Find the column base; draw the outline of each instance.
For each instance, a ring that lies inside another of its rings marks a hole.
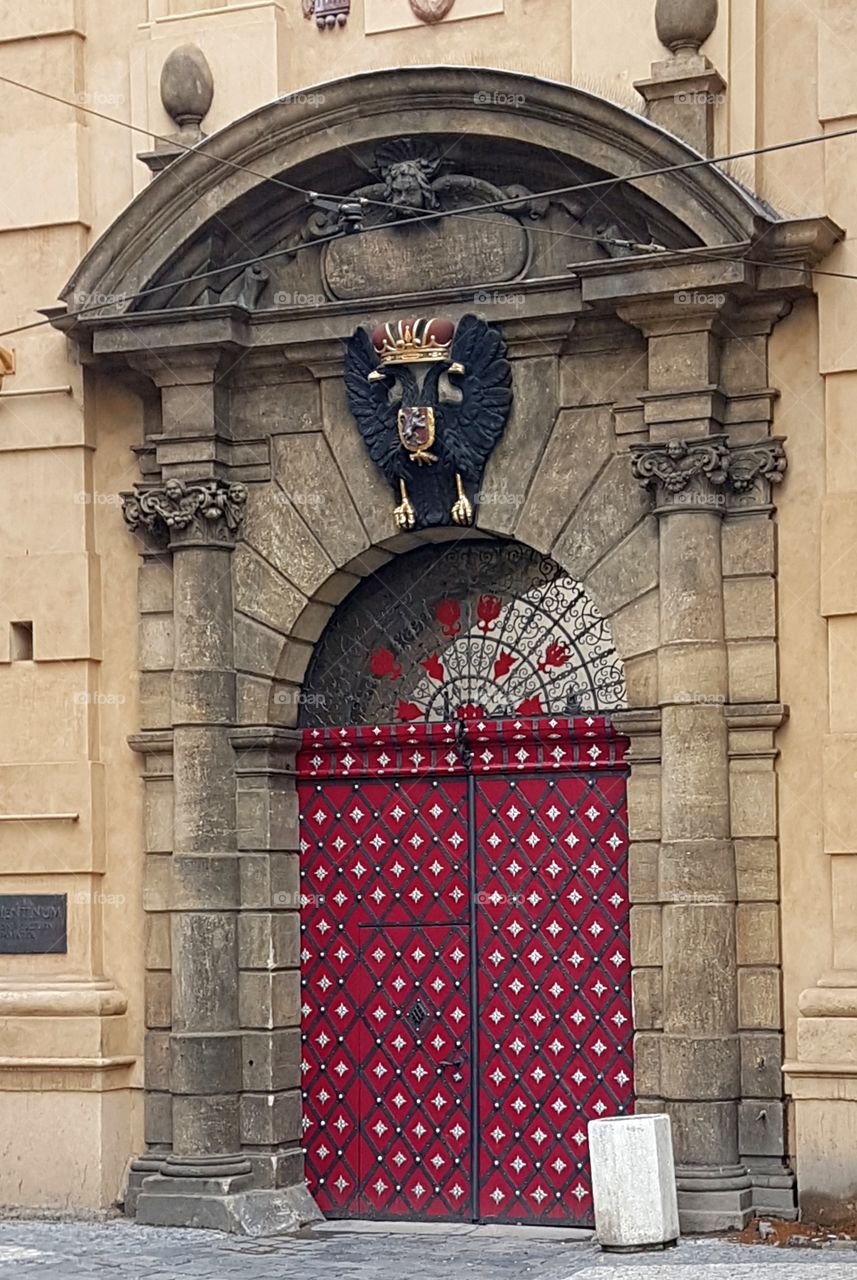
[[[152,1154],[133,1159],[130,1165],[122,1206],[126,1217],[132,1218],[136,1217],[138,1201],[143,1182],[147,1178],[159,1173],[166,1156],[165,1152],[163,1155]]]
[[[710,1233],[743,1229],[753,1217],[753,1186],[744,1165],[730,1166],[683,1166],[676,1169],[677,1192],[680,1224],[683,1233]]]
[[[199,1228],[252,1236],[265,1236],[296,1233],[305,1225],[324,1220],[304,1182],[281,1189],[255,1189],[249,1161],[241,1157],[222,1156],[183,1160],[167,1157],[156,1172],[148,1175],[141,1168],[142,1182],[134,1197],[137,1223],[146,1225]],[[134,1164],[149,1164],[148,1159]]]
[[[752,1184],[753,1212],[755,1217],[770,1217],[786,1221],[794,1221],[799,1216],[796,1201],[796,1180],[794,1174],[786,1167],[782,1165],[778,1168],[757,1167],[748,1162],[748,1175]]]

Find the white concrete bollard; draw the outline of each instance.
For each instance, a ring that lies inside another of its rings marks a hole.
[[[676,1242],[680,1233],[670,1119],[667,1114],[644,1114],[592,1120],[588,1126],[596,1231],[599,1244],[606,1251],[629,1252],[666,1247]]]

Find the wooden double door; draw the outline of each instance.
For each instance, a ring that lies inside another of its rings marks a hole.
[[[299,759],[301,826],[303,1092],[307,1178],[322,1210],[332,1217],[583,1224],[593,1221],[586,1122],[633,1109],[626,800],[623,744],[604,719],[594,717],[306,730]]]

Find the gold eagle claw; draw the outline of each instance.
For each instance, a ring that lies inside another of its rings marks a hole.
[[[474,513],[472,505],[465,495],[456,501],[451,510],[451,518],[454,523],[461,526],[472,526]]]
[[[416,519],[415,509],[407,499],[398,506],[394,510],[394,517],[398,528],[405,531],[410,531],[415,527]]]
[[[405,531],[411,531],[416,525],[416,515],[415,510],[409,499],[404,480],[399,480],[401,502],[394,510],[394,518],[398,528]]]
[[[454,524],[461,526],[469,526],[473,524],[474,516],[473,506],[466,495],[460,475],[456,473],[456,485],[458,497],[451,510],[451,517]]]

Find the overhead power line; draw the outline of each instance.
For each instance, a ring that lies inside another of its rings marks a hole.
[[[531,194],[530,199],[552,199],[564,195],[701,168],[715,166],[805,146],[857,136],[857,126],[846,129],[723,154],[713,157],[697,157],[691,160],[620,175],[554,188]],[[168,137],[25,83],[0,75],[0,82],[35,94],[75,110],[83,112],[204,159],[248,174],[308,197],[321,195],[326,199],[337,201],[347,198],[338,195],[317,192],[261,172],[241,163],[200,150],[198,144],[192,148]],[[462,210],[444,211],[447,216],[457,216],[499,208],[520,202],[521,197],[517,196],[466,206]],[[361,197],[368,204],[389,209],[413,208],[369,197]],[[423,214],[426,219],[439,214]]]
[[[554,188],[528,195],[531,200],[555,199],[560,197],[731,162],[857,135],[856,127],[708,158],[700,157],[680,163]],[[336,202],[343,202],[347,197],[320,193],[257,170],[235,161],[178,142],[174,139],[1,74],[0,82],[92,116],[217,164],[249,174],[312,200],[319,197]],[[339,232],[221,267],[214,268],[117,297],[109,304],[100,303],[67,312],[63,319],[75,319],[103,311],[106,305],[124,304],[226,273],[236,273],[251,266],[344,238],[345,232]],[[521,195],[475,204],[461,209],[426,212],[418,208],[360,196],[361,203],[389,210],[410,212],[414,215],[403,221],[410,225],[454,217],[480,221],[484,225],[509,225],[504,222],[485,218],[484,213],[521,203]],[[665,249],[658,245],[645,246],[632,241],[604,236],[592,236],[550,228],[529,227],[533,232],[616,247],[639,249],[642,253],[623,258],[627,264],[635,256],[647,256]],[[771,265],[765,261],[719,254],[716,247],[709,250],[704,247],[666,251],[672,255],[694,254],[700,260],[742,261],[752,265]],[[51,324],[52,320],[44,319],[0,332],[0,337],[7,337]],[[813,269],[813,274],[849,280],[857,279],[857,274]],[[388,223],[379,223],[362,229],[359,234],[364,235],[390,228]],[[803,267],[778,263],[781,269],[803,272]]]

